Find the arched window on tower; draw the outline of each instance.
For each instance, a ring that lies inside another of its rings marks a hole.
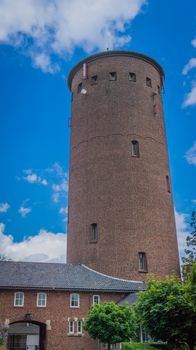
[[[131,145],[131,149],[132,157],[139,157],[139,142],[135,140],[132,140]]]
[[[98,238],[98,228],[96,223],[92,223],[94,224],[91,224],[90,241],[93,242],[97,242]]]

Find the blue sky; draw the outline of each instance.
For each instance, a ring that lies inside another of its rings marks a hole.
[[[164,101],[165,118],[176,219],[180,247],[183,251],[186,234],[189,229],[189,217],[196,205],[196,188],[195,184],[196,158],[196,32],[195,1],[191,0],[186,3],[180,1],[134,0],[70,0],[1,0],[0,5],[0,55],[1,59],[0,70],[0,139],[1,161],[0,184],[0,253],[17,260],[50,261],[65,261],[68,177],[69,165],[69,132],[68,121],[70,114],[70,95],[66,81],[68,73],[77,62],[88,55],[107,49],[124,49],[144,53],[156,59],[162,66],[166,74]]]

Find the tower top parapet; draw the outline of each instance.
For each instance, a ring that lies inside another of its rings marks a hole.
[[[68,85],[70,90],[71,90],[71,86],[74,75],[82,68],[83,64],[87,64],[98,59],[103,58],[119,56],[123,56],[127,57],[140,59],[151,64],[152,65],[157,69],[163,81],[164,77],[164,73],[163,69],[159,63],[155,60],[150,57],[143,54],[131,51],[115,50],[111,50],[113,51],[106,51],[102,52],[89,56],[83,60],[81,61],[73,67],[68,76]]]

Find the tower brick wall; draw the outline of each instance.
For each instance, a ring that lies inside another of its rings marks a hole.
[[[140,280],[144,280],[147,272],[163,277],[172,273],[179,274],[179,263],[168,159],[161,92],[164,73],[158,63],[146,56],[130,52],[120,51],[113,51],[91,56],[74,67],[69,76],[69,84],[72,94],[69,197],[68,245],[68,263],[83,263],[96,270],[116,277]],[[139,156],[132,156],[132,141],[137,141],[139,145]],[[97,240],[92,240],[92,224],[96,224]],[[139,253],[143,253],[145,268],[139,267]],[[116,75],[117,80],[110,80],[114,71]],[[135,77],[131,82],[129,73],[134,73]]]

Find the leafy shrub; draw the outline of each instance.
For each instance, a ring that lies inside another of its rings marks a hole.
[[[122,350],[156,350],[154,349],[166,350],[166,344],[162,343],[129,343],[127,342],[122,344]]]

